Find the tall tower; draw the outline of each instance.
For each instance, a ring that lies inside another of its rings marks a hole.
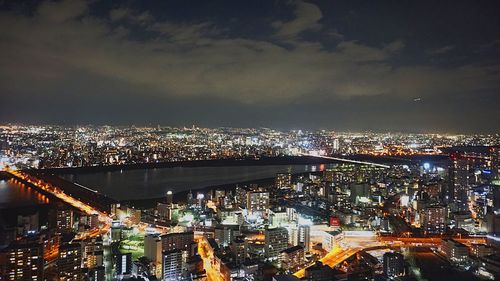
[[[469,187],[469,164],[467,159],[459,156],[452,159],[452,167],[450,175],[452,184],[453,194],[453,199],[456,204],[456,210],[459,212],[468,212],[468,195],[467,195]]]
[[[166,199],[167,203],[170,207],[173,203],[173,193],[170,189],[168,192],[167,190]]]

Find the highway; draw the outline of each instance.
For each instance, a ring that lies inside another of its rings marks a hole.
[[[93,215],[97,214],[101,225],[97,228],[91,229],[87,231],[78,233],[75,238],[76,239],[81,240],[89,238],[107,234],[111,227],[112,217],[109,215],[73,197],[66,194],[59,188],[32,176],[19,171],[7,170],[6,172],[10,173],[13,177],[31,184],[35,187],[40,189],[53,195],[68,204],[78,209],[87,214]],[[170,228],[158,226],[153,226],[158,233],[166,233]],[[138,226],[143,233],[149,225],[141,222]]]
[[[94,237],[99,235],[103,233],[107,233],[111,227],[111,223],[112,219],[106,214],[66,194],[56,187],[39,179],[35,178],[20,171],[13,171],[9,170],[8,172],[16,178],[23,180],[44,191],[50,193],[61,200],[87,214],[93,215],[97,214],[99,220],[102,224],[100,228],[91,230],[87,232],[79,234],[78,238],[83,238]]]

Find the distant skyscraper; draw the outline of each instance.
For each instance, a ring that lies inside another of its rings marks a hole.
[[[492,147],[490,150],[491,160],[492,179],[500,180],[500,148],[498,147]]]
[[[459,155],[452,155],[451,164],[449,171],[449,181],[450,187],[447,195],[448,197],[448,202],[452,202],[457,206],[455,211],[462,212],[468,212],[468,197],[467,193],[469,189],[469,165],[467,159]]]
[[[383,265],[384,275],[389,278],[399,277],[405,275],[404,256],[400,253],[392,252],[388,252],[383,255]]]

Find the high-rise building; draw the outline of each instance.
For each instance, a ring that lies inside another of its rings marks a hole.
[[[294,246],[286,249],[280,252],[279,260],[280,264],[280,267],[288,271],[296,271],[301,266],[304,264],[305,260],[304,248],[302,246],[298,245],[299,246]]]
[[[40,281],[44,280],[43,244],[23,241],[16,241],[6,248],[0,251],[0,280],[25,280]]]
[[[278,228],[265,228],[265,244],[264,246],[266,259],[267,258],[271,260],[278,258],[280,252],[288,247],[288,232],[286,228],[280,227]]]
[[[161,262],[162,256],[162,241],[159,236],[160,235],[152,234],[147,234],[144,238],[144,256],[154,263]]]
[[[292,184],[291,179],[291,174],[289,173],[279,173],[276,175],[275,182],[275,187],[278,189],[290,188]]]
[[[459,242],[452,239],[442,239],[441,250],[448,259],[453,262],[460,263],[464,262],[468,260],[468,256],[469,248],[465,245]]]
[[[240,234],[239,227],[238,225],[218,225],[214,230],[214,238],[218,245],[221,246],[226,246],[230,244],[233,240],[234,238]]]
[[[67,232],[71,232],[73,228],[74,218],[73,210],[71,209],[59,208],[61,209],[56,209],[50,212],[50,221],[51,227],[55,228],[58,231],[63,233]]]
[[[83,280],[82,261],[82,249],[80,243],[68,243],[60,246],[59,253],[59,257],[57,261],[57,267],[59,275],[59,280],[67,280],[76,281]]]
[[[83,263],[84,267],[91,269],[91,268],[98,267],[103,265],[104,254],[103,249],[103,242],[101,237],[96,237],[98,238],[93,238],[88,240],[82,241],[82,246],[83,250],[82,253]]]
[[[105,267],[103,266],[98,266],[88,270],[87,277],[89,281],[104,281],[106,280],[105,275]]]
[[[299,225],[298,230],[298,244],[302,246],[306,252],[309,252],[310,248],[310,226],[308,225]]]
[[[401,253],[393,252],[388,252],[383,255],[383,267],[384,275],[389,278],[399,277],[405,275],[405,270],[404,257]]]
[[[431,206],[426,208],[421,211],[421,227],[425,232],[430,233],[444,233],[446,229],[446,208],[443,206]]]
[[[467,158],[461,156],[457,154],[453,154],[451,157],[451,165],[449,169],[449,182],[450,186],[447,194],[447,202],[453,202],[456,207],[455,211],[460,212],[468,212],[468,195],[467,193],[469,189],[469,164]]]
[[[226,191],[222,189],[218,189],[214,191],[214,196],[213,200],[218,206],[222,206],[226,205],[224,203],[226,196]]]
[[[237,186],[235,192],[235,197],[237,206],[239,206],[243,208],[246,208],[247,206],[247,196],[250,191],[251,191],[250,188],[249,188],[245,186]]]
[[[190,206],[195,203],[194,200],[193,194],[191,190],[190,190],[188,194],[187,195],[187,205]]]
[[[39,232],[39,213],[38,211],[34,211],[34,212],[26,214],[18,214],[17,217],[17,234],[20,235],[26,235],[30,234],[31,235]]]
[[[247,208],[249,214],[252,214],[256,212],[265,212],[269,207],[269,202],[270,198],[269,196],[269,192],[261,190],[252,191],[248,193],[247,194],[247,199],[246,210]]]
[[[370,198],[371,194],[371,192],[370,185],[366,183],[356,183],[350,185],[351,194],[350,196],[351,202],[357,205],[363,203],[364,203]]]
[[[342,232],[338,231],[329,231],[324,233],[322,245],[323,249],[329,252],[333,250],[340,245],[341,242],[343,238],[343,236]]]
[[[118,276],[122,276],[131,274],[132,270],[132,254],[130,253],[120,253],[116,255],[115,272],[117,277]]]
[[[236,264],[240,264],[244,262],[247,256],[248,248],[247,241],[245,236],[237,236],[230,244],[230,248]]]
[[[500,148],[498,147],[491,147],[490,150],[492,178],[498,180],[500,180]]]
[[[139,209],[137,209],[129,207],[127,209],[127,216],[129,220],[131,223],[136,225],[140,223],[141,219],[141,210]]]
[[[165,234],[160,236],[162,245],[162,251],[185,250],[190,250],[190,248],[194,241],[194,232],[189,232],[175,233],[171,233]]]
[[[289,223],[289,216],[286,210],[287,209],[281,209],[275,208],[277,209],[269,209],[268,217],[269,219],[269,224],[274,227],[279,227]]]
[[[157,205],[157,209],[159,217],[164,220],[172,220],[172,206],[168,204],[162,203],[159,202]]]
[[[162,275],[163,280],[170,281],[170,280],[175,281],[180,279],[182,275],[183,261],[183,254],[181,250],[172,250],[170,251],[164,251],[162,254],[162,265],[163,277]]]

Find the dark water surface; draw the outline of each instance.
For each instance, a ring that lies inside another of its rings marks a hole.
[[[25,185],[17,182],[12,179],[8,180],[0,180],[0,209],[13,208],[31,206],[35,206],[41,204],[48,203],[48,199],[42,194],[38,192],[32,188]]]
[[[164,196],[169,189],[175,193],[192,189],[197,189],[209,186],[214,186],[255,180],[274,177],[278,173],[287,172],[296,173],[300,173],[312,171],[318,171],[324,168],[324,165],[269,165],[265,166],[234,166],[212,167],[182,167],[129,170],[106,172],[71,174],[61,175],[65,179],[77,183],[105,194],[115,199],[124,200],[155,198]]]

